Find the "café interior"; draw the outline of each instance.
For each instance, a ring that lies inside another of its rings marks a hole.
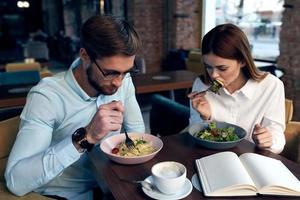
[[[53,76],[68,69],[70,65],[78,56],[80,45],[79,31],[82,24],[91,16],[109,14],[122,17],[132,23],[141,37],[143,46],[141,51],[136,55],[135,62],[138,72],[133,78],[136,91],[136,96],[141,109],[146,128],[146,132],[163,138],[164,144],[168,141],[174,145],[178,143],[169,140],[169,136],[179,134],[186,131],[189,124],[189,110],[190,102],[187,96],[191,91],[194,79],[205,72],[202,61],[201,48],[201,40],[205,34],[216,25],[224,23],[233,23],[240,27],[246,34],[249,39],[255,64],[260,70],[269,72],[276,76],[284,83],[285,95],[286,145],[280,156],[284,163],[290,167],[300,179],[300,102],[298,98],[300,94],[300,28],[299,1],[285,0],[273,0],[268,6],[264,1],[256,0],[256,4],[249,0],[137,0],[28,0],[24,1],[10,0],[1,0],[0,5],[0,135],[0,187],[0,199],[50,199],[33,192],[21,198],[14,195],[5,188],[4,172],[8,156],[16,137],[19,121],[13,120],[20,115],[26,102],[26,97],[30,89],[42,79]],[[115,190],[124,188],[137,194],[131,199],[145,199],[149,198],[134,185],[122,185],[114,180],[102,189],[101,194],[108,190],[109,195],[102,199],[130,199],[130,195],[126,196]],[[143,175],[137,164],[126,171]],[[113,164],[109,168],[114,168],[114,173],[121,173],[123,169]],[[108,177],[112,173],[104,165],[98,168],[106,172]],[[198,198],[196,189],[187,199]],[[91,155],[92,162],[96,165],[100,165],[98,160],[92,160],[95,156]],[[148,163],[144,169],[149,169],[153,163]],[[107,179],[99,176],[99,181]],[[117,186],[113,190],[109,184]],[[186,149],[182,151],[189,153]]]

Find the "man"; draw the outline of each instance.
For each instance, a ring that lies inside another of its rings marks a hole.
[[[81,31],[82,48],[80,50],[80,59],[75,60],[68,71],[49,78],[44,79],[30,91],[21,118],[20,129],[9,158],[5,176],[9,190],[19,196],[23,195],[33,190],[44,195],[55,195],[69,199],[92,199],[92,190],[96,183],[89,167],[87,152],[107,134],[119,133],[122,125],[129,132],[144,132],[145,129],[140,109],[135,97],[135,90],[129,73],[133,68],[135,56],[140,47],[140,40],[135,30],[126,21],[110,16],[95,16],[87,20],[83,25]]]

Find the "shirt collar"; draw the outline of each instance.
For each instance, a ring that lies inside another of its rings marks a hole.
[[[251,99],[253,96],[255,91],[254,87],[256,83],[257,84],[255,80],[251,79],[248,79],[248,80],[244,86],[240,89],[236,91],[232,94],[230,94],[226,88],[222,88],[225,94],[232,96],[240,95],[244,95],[246,98]]]
[[[242,94],[249,99],[251,99],[253,96],[255,92],[254,86],[258,83],[256,81],[252,79],[248,79],[248,80],[244,86],[239,90]]]
[[[81,60],[82,59],[78,58],[77,59],[73,61],[73,62],[68,70],[65,75],[65,79],[67,83],[75,92],[77,94],[83,99],[86,101],[92,100],[96,100],[96,98],[94,97],[90,97],[80,86],[76,80],[73,73],[73,69],[74,69],[79,66],[80,66],[81,62]]]

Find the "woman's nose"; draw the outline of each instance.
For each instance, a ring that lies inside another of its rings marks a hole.
[[[219,77],[219,75],[218,70],[214,68],[213,70],[212,68],[211,76],[214,80],[215,79]]]

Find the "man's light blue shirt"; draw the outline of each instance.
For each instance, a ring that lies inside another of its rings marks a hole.
[[[92,199],[91,189],[96,183],[89,166],[88,157],[86,153],[80,154],[74,146],[72,142],[71,137],[75,130],[81,127],[85,127],[91,120],[101,104],[105,104],[115,100],[120,100],[124,106],[124,122],[123,126],[130,132],[145,132],[145,128],[140,109],[136,100],[135,93],[135,89],[130,76],[126,75],[123,80],[122,85],[114,95],[101,95],[97,97],[90,97],[81,88],[75,79],[72,70],[81,64],[81,60],[77,59],[73,63],[68,71],[60,73],[52,77],[42,79],[38,85],[32,88],[27,97],[27,101],[21,116],[21,120],[20,129],[9,158],[5,174],[8,189],[17,195],[23,195],[31,191],[35,191],[44,194],[61,196],[70,199]],[[117,131],[109,134],[115,134],[121,131]]]

